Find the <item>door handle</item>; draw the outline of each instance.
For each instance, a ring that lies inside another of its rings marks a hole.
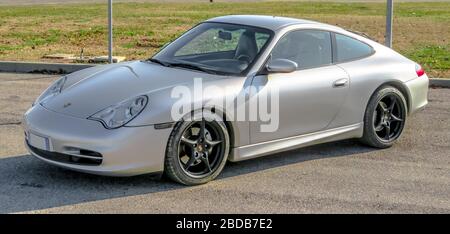
[[[336,80],[333,84],[333,87],[342,87],[346,86],[348,82],[348,78],[344,78]]]

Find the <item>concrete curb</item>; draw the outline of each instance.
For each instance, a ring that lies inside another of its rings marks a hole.
[[[441,87],[450,88],[450,79],[448,78],[430,78],[429,85],[433,87]]]
[[[66,74],[70,73],[87,68],[92,67],[97,65],[89,64],[71,64],[51,63],[47,63],[25,62],[3,61],[0,64],[0,72],[6,72],[29,73],[47,73]]]

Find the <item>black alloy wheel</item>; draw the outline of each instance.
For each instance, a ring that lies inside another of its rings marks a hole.
[[[388,94],[379,101],[375,111],[373,115],[373,128],[380,140],[389,142],[398,138],[403,130],[405,120],[404,122],[405,111],[401,103],[402,101],[398,95],[392,94]]]
[[[402,93],[396,88],[389,86],[384,86],[376,91],[372,96],[365,111],[363,137],[360,139],[363,143],[376,148],[387,148],[393,145],[396,140],[400,137],[406,124],[407,110],[407,103]]]
[[[165,163],[165,174],[174,181],[187,185],[197,185],[206,183],[214,179],[219,175],[226,163],[230,149],[230,137],[225,124],[219,117],[212,113],[205,114],[200,112],[193,120],[184,120],[180,121],[174,126],[167,145]]]
[[[185,173],[195,178],[201,178],[209,175],[216,170],[220,163],[223,154],[225,141],[223,132],[220,131],[220,126],[216,123],[207,121],[203,118],[202,121],[196,122],[192,122],[190,126],[185,130],[179,141],[178,154],[180,164]]]

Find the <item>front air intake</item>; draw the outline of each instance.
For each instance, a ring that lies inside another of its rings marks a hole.
[[[86,150],[78,150],[78,153],[61,153],[48,151],[36,148],[27,143],[30,150],[38,156],[53,161],[63,163],[79,165],[88,166],[97,166],[101,164],[103,159],[101,154],[97,152]]]

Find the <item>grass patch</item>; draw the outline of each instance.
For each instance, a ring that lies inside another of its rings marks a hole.
[[[0,54],[1,54],[7,51],[13,51],[21,49],[22,47],[14,45],[0,45]]]
[[[429,46],[420,47],[410,52],[405,54],[406,56],[415,61],[416,61],[422,65],[426,71],[431,71],[433,76],[438,77],[442,75],[447,71],[450,70],[450,44],[442,46],[433,45]]]
[[[349,3],[261,1],[263,2],[203,3],[114,3],[114,54],[125,56],[129,59],[140,59],[151,56],[162,46],[199,22],[212,17],[230,14],[260,14],[285,16],[315,20],[367,33],[381,43],[384,39],[385,3]],[[61,53],[78,54],[83,48],[85,55],[107,55],[107,4],[79,4],[67,5],[56,5],[10,6],[0,8],[0,60],[41,60],[44,55],[52,53]],[[394,49],[423,64],[431,74],[450,77],[448,65],[448,50],[450,34],[450,2],[420,3],[399,3],[395,2],[394,35]]]

